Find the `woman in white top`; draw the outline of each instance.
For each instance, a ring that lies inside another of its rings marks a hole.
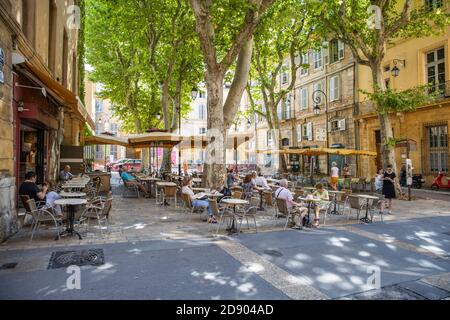
[[[381,168],[378,172],[378,173],[375,178],[375,188],[376,192],[381,194],[382,192],[383,183],[384,173],[382,169]]]
[[[183,183],[182,192],[183,194],[187,194],[190,198],[193,207],[202,207],[207,209],[208,214],[209,218],[208,219],[208,223],[216,223],[216,221],[212,214],[212,212],[208,201],[204,200],[199,200],[195,198],[195,195],[192,189],[192,177],[185,177]]]
[[[330,181],[330,185],[333,190],[337,190],[337,184],[339,177],[339,169],[336,162],[333,162],[330,171],[331,176]]]

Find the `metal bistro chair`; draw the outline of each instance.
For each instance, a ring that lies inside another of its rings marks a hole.
[[[381,212],[382,205],[385,199],[384,200],[384,195],[374,194],[374,196],[378,197],[378,200],[374,200],[370,199],[369,202],[369,210],[371,222],[377,212],[380,216],[381,223],[384,223],[383,214],[382,210]],[[365,210],[365,205],[364,208]]]
[[[175,207],[176,209],[177,207],[177,186],[165,186],[162,193],[162,202],[165,206],[167,198],[168,199],[174,199]]]
[[[242,223],[245,218],[246,220],[248,229],[250,229],[249,220],[247,219],[251,218],[253,219],[255,227],[256,233],[258,232],[257,227],[256,217],[257,211],[257,207],[255,206],[250,206],[250,207],[243,212],[244,213],[237,212],[235,215],[237,219],[238,221],[239,219],[238,233],[241,231]]]
[[[25,216],[27,215],[29,215],[34,219],[31,208],[30,207],[28,203],[28,200],[30,200],[30,197],[27,195],[21,195],[19,196],[23,205],[25,209]],[[46,204],[44,201],[40,201],[36,202],[35,200],[35,204],[37,208],[41,208],[46,206]],[[24,223],[25,221],[25,217],[24,218]],[[34,221],[33,222],[34,224]]]
[[[34,234],[39,227],[43,224],[50,223],[54,223],[56,230],[58,239],[60,239],[59,223],[62,225],[62,217],[55,217],[51,212],[46,209],[42,208],[38,209],[36,203],[34,199],[29,199],[27,202],[28,207],[33,217],[34,222],[32,226],[32,231],[30,241],[33,241]]]
[[[219,233],[220,227],[225,221],[226,223],[226,219],[230,219],[229,220],[230,225],[232,221],[235,218],[233,212],[226,206],[222,206],[220,207],[217,202],[216,199],[210,199],[208,200],[211,210],[212,214],[218,218],[217,224],[216,235]],[[211,228],[213,227],[211,223]]]
[[[241,199],[242,197],[243,192],[241,191],[233,191],[232,194],[232,198],[237,199]]]
[[[205,212],[206,207],[199,207],[201,206],[195,207],[192,204],[192,202],[190,197],[188,194],[182,193],[182,198],[184,203],[184,207],[187,209],[186,212],[191,215],[190,216],[188,222],[190,222],[195,212],[200,212],[200,217],[202,213]]]
[[[276,218],[278,218],[280,214],[281,214],[286,217],[286,221],[284,229],[285,231],[287,227],[292,214],[290,210],[287,207],[286,201],[284,199],[278,198],[276,200],[277,207]]]
[[[357,220],[359,220],[360,215],[362,208],[363,210],[363,205],[362,205],[359,197],[354,195],[349,195],[348,197],[347,206],[348,212],[347,217],[347,221],[349,220],[352,209],[356,210],[357,212]]]
[[[102,235],[103,235],[103,228],[104,226],[108,232],[108,221],[109,215],[111,208],[113,198],[110,196],[104,200],[102,199],[98,199],[91,202],[85,207],[85,209],[81,215],[80,219],[80,223],[85,223],[86,231],[89,225],[90,219],[96,219],[99,228]],[[102,222],[104,224],[102,227]]]
[[[124,186],[122,196],[124,198],[131,197],[129,196],[133,194],[137,195],[137,198],[140,198],[140,192],[138,186],[134,184],[128,182],[122,179],[124,184]]]

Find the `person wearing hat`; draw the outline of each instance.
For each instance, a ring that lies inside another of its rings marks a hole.
[[[339,169],[336,162],[332,162],[332,166],[330,170],[330,176],[331,174],[330,181],[330,185],[333,190],[337,190],[337,185],[339,177]]]

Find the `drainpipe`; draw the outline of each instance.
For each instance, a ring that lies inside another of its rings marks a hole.
[[[353,86],[354,84],[354,104],[353,115],[358,115],[359,113],[359,101],[357,100],[358,94],[358,64],[356,60],[354,63]],[[359,122],[358,120],[353,120],[354,122],[354,126],[355,130],[354,135],[355,148],[360,150],[360,139],[359,135],[360,131]],[[356,156],[356,171],[359,177],[361,175],[359,171],[359,160],[360,160],[359,156]]]

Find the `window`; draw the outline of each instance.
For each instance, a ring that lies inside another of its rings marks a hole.
[[[307,110],[308,108],[308,91],[307,87],[303,87],[305,88],[300,88],[299,93],[300,91],[300,97],[299,101],[300,105],[300,110]]]
[[[389,72],[390,70],[390,65],[387,65],[383,67],[383,71],[385,72]]]
[[[201,104],[199,105],[198,106],[198,117],[200,120],[204,120],[206,117],[206,109],[205,105]]]
[[[330,59],[330,63],[334,63],[344,58],[344,44],[340,41],[336,39],[334,39],[330,41],[330,47],[329,51]]]
[[[289,65],[287,64],[283,64],[282,69],[281,80],[281,84],[287,84],[289,80]]]
[[[95,125],[96,128],[95,129],[96,135],[99,135],[101,133],[102,129],[101,124],[97,123]]]
[[[338,131],[345,131],[346,129],[346,119],[336,119],[331,121],[330,120],[328,127],[329,125],[329,132]]]
[[[22,30],[25,36],[34,48],[35,38],[35,14],[36,10],[34,10],[34,8],[35,4],[33,0],[23,0],[22,3]]]
[[[312,122],[305,123],[307,124],[302,125],[302,140],[306,140],[311,141],[313,140],[313,126]]]
[[[115,145],[111,145],[110,148],[110,157],[111,155],[114,160],[117,159],[117,146]]]
[[[445,92],[445,77],[446,79],[445,70],[445,55],[444,48],[440,48],[430,52],[426,54],[427,66],[426,64],[427,78],[427,83],[433,85],[433,87],[431,90],[433,93],[437,89],[443,96]]]
[[[297,135],[297,139],[299,142],[302,141],[302,125],[297,125],[296,131]]]
[[[386,89],[390,89],[390,79],[385,79],[385,83]]]
[[[287,94],[283,101],[282,118],[280,118],[284,120],[292,118],[291,117],[291,94]]]
[[[200,91],[199,90],[198,97],[198,98],[203,99],[207,98],[206,97],[206,92]]]
[[[62,67],[62,73],[63,71],[62,78],[62,85],[67,88],[68,64],[68,54],[69,56],[68,47],[68,36],[66,30],[64,30],[63,33],[63,53],[62,60],[63,58]]]
[[[103,101],[101,100],[96,100],[95,105],[95,111],[96,113],[100,113],[103,112]]]
[[[272,155],[270,154],[265,154],[264,157],[264,166],[267,167],[271,167],[272,165]]]
[[[271,131],[267,131],[267,146],[273,146],[274,144],[272,133]]]
[[[330,82],[329,87],[330,85],[330,93],[329,91],[330,98],[330,102],[335,101],[340,99],[340,79],[339,75],[337,75],[330,78]]]
[[[315,51],[314,52],[314,69],[317,69],[322,68],[323,64],[323,59],[322,50],[320,49]]]
[[[309,55],[310,54],[306,53],[302,55],[301,60],[302,67],[300,69],[300,74],[301,76],[305,76],[308,75],[309,71]]]
[[[115,135],[117,135],[118,131],[118,125],[115,123],[111,123],[110,126],[110,132]]]
[[[49,27],[48,52],[48,66],[50,70],[54,72],[55,71],[56,41],[56,32],[57,14],[57,10],[56,5],[54,0],[50,0],[49,3],[49,19],[48,23]]]
[[[428,144],[430,157],[429,162],[429,168],[432,173],[442,172],[448,172],[448,129],[447,125],[440,125],[438,126],[431,126],[427,128],[428,134]]]
[[[206,128],[199,128],[199,133],[200,135],[205,134],[206,134]]]
[[[94,155],[95,159],[95,160],[99,160],[102,159],[102,146],[100,145],[95,145]]]
[[[438,8],[442,8],[443,6],[443,0],[425,0],[425,4],[426,8],[430,11],[432,11]]]

